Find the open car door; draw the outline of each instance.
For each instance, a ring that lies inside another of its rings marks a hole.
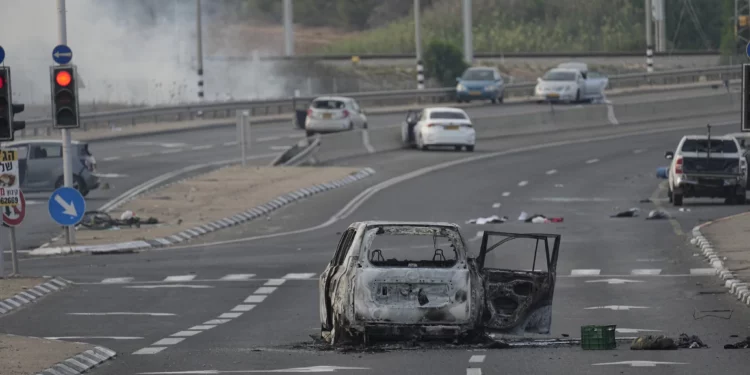
[[[484,291],[484,299],[483,328],[493,332],[520,335],[526,333],[548,334],[551,328],[552,306],[556,276],[556,267],[561,236],[555,234],[506,233],[485,231],[483,235],[480,251],[477,260],[478,271],[482,278],[482,284]],[[512,241],[522,241],[525,248],[534,251],[530,269],[511,269],[485,268],[487,254]]]

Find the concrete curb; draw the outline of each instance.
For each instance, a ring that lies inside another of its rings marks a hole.
[[[59,278],[52,278],[52,279],[25,291],[19,293],[5,300],[0,300],[0,318],[4,315],[12,312],[36,301],[47,295],[65,288],[72,283],[66,280]]]
[[[269,202],[232,216],[194,227],[180,232],[166,238],[157,238],[149,240],[84,246],[67,246],[61,247],[39,248],[30,252],[29,256],[45,256],[75,253],[91,253],[92,255],[126,253],[131,253],[141,250],[166,247],[178,244],[200,236],[256,219],[294,202],[320,193],[342,187],[376,174],[375,170],[368,167],[341,179],[300,189],[290,193],[279,196]]]
[[[724,285],[728,290],[729,293],[733,295],[742,303],[750,306],[750,283],[737,278],[730,270],[725,267],[724,263],[725,257],[721,257],[720,253],[716,252],[713,246],[701,232],[701,228],[729,219],[750,214],[750,212],[747,212],[718,219],[713,221],[707,222],[693,228],[692,233],[693,237],[690,242],[700,249],[707,261],[715,270],[715,274],[725,282]]]
[[[115,357],[118,354],[114,351],[105,347],[97,346],[94,349],[88,350],[54,365],[53,366],[38,373],[35,375],[75,375],[84,373],[93,368]]]

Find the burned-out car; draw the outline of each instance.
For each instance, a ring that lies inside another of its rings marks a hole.
[[[391,339],[468,338],[490,332],[512,334],[536,333],[549,334],[551,325],[551,310],[556,278],[556,267],[561,236],[554,234],[533,234],[484,232],[479,253],[475,258],[468,255],[467,245],[457,224],[432,222],[398,222],[369,221],[352,223],[342,235],[334,255],[319,280],[321,337],[331,344],[382,338]],[[494,260],[497,248],[518,239],[530,243],[529,257],[533,256],[530,269],[504,269],[485,266],[489,254]]]

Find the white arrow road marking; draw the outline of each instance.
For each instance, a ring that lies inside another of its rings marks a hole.
[[[195,285],[173,284],[169,284],[167,285],[141,285],[125,286],[125,288],[136,288],[145,289],[168,288],[192,288],[196,289],[207,288],[213,288],[213,286],[205,285]]]
[[[605,282],[608,284],[616,284],[635,283],[639,283],[644,281],[638,280],[630,280],[624,279],[610,278],[612,279],[594,280],[585,281],[588,283],[598,283]]]
[[[43,337],[46,339],[51,340],[82,339],[103,339],[124,340],[139,340],[144,338],[142,337],[132,337],[110,336],[66,336],[62,337]]]
[[[120,315],[124,315],[145,316],[177,316],[176,314],[170,313],[159,313],[137,312],[104,312],[102,313],[68,313],[68,315],[89,316],[97,316]]]
[[[72,201],[68,204],[59,194],[55,196],[55,201],[62,206],[64,210],[63,213],[74,217],[77,216],[77,212],[74,205]]]
[[[217,370],[206,370],[184,371],[158,372],[144,372],[138,374],[140,375],[194,375],[209,374],[252,373],[307,373],[330,372],[336,372],[339,370],[370,370],[370,368],[360,367],[325,366],[314,366],[310,367],[304,367],[283,369],[267,370],[231,370],[227,371]]]
[[[661,332],[661,330],[642,329],[622,328],[616,328],[616,332],[621,333],[630,333],[649,332]]]
[[[628,365],[632,367],[654,367],[657,365],[684,365],[689,363],[673,362],[668,362],[646,361],[641,361],[635,360],[633,361],[626,361],[606,363],[600,363],[592,364],[593,366],[616,365]]]
[[[633,306],[613,305],[609,305],[605,306],[601,306],[591,307],[584,308],[588,310],[597,309],[609,309],[615,311],[625,310],[638,309],[646,309],[649,307],[639,306]]]

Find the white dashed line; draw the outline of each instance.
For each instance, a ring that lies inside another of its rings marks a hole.
[[[637,149],[633,151],[634,154],[638,154],[643,152],[646,150],[641,149]]]
[[[510,196],[511,193],[509,192],[503,192],[502,195],[503,197],[507,197]]]
[[[252,305],[238,305],[231,310],[233,312],[247,312],[252,310],[255,306],[255,305],[250,304]]]
[[[304,134],[300,133],[295,133],[285,136],[288,138],[301,138],[305,136]]]
[[[557,173],[557,170],[553,169],[546,172],[547,175],[551,175]]]
[[[178,153],[183,151],[183,149],[171,149],[169,150],[161,151],[160,154],[167,154]]]
[[[260,303],[264,301],[267,296],[263,295],[251,295],[244,300],[245,303]]]
[[[190,149],[192,150],[203,150],[210,149],[214,147],[214,145],[203,145],[201,146],[197,146]]]
[[[528,183],[528,181],[522,181],[518,183],[518,186],[521,187],[526,186]]]
[[[269,147],[271,150],[278,151],[285,151],[293,147],[291,146],[271,146]]]
[[[599,159],[591,159],[586,161],[586,164],[591,164],[599,162]]]
[[[101,281],[101,283],[105,284],[120,283],[127,283],[133,280],[135,278],[131,277],[123,277],[119,278],[108,278]]]
[[[285,283],[286,280],[284,279],[270,279],[265,283],[263,284],[266,286],[279,286]]]
[[[469,360],[470,363],[481,363],[485,360],[486,356],[484,355],[472,355],[470,359]]]
[[[253,293],[256,294],[270,294],[276,290],[278,288],[274,287],[260,287]]]
[[[165,347],[146,347],[132,353],[134,355],[150,355],[157,354],[167,348]]]
[[[202,326],[198,326],[191,328],[194,329],[197,327],[202,327],[209,326],[209,325],[213,327],[219,324],[223,324],[228,322],[232,320],[229,319],[215,319],[211,320],[204,322]]]
[[[282,278],[287,279],[308,279],[312,278],[317,274],[313,273],[289,273]]]
[[[168,288],[180,288],[197,289],[214,288],[213,286],[207,285],[198,285],[176,284],[168,284],[164,285],[136,285],[126,286],[123,288],[142,289],[147,289]]]
[[[231,319],[236,318],[242,315],[242,313],[224,313],[220,315],[219,318],[224,319]]]
[[[175,337],[189,337],[194,336],[200,333],[202,331],[195,331],[189,330],[187,331],[180,331],[170,336]]]
[[[232,281],[241,281],[248,280],[254,277],[256,275],[254,274],[230,274],[221,278],[221,280]]]
[[[197,276],[195,275],[180,275],[178,276],[169,276],[164,279],[165,282],[171,282],[188,281],[192,280]]]
[[[256,139],[256,142],[265,142],[277,140],[281,139],[283,137],[277,136],[271,136],[269,137],[260,137]]]
[[[201,331],[211,329],[217,326],[215,325],[211,325],[205,324],[207,325],[201,325],[195,326],[190,328],[190,330],[196,330]],[[230,320],[225,320],[225,322],[228,322]]]
[[[165,338],[161,340],[160,340],[153,344],[155,346],[174,345],[181,342],[185,340],[184,338]]]
[[[660,274],[662,270],[660,269],[634,269],[631,271],[631,275],[658,275]]]
[[[233,146],[238,144],[238,142],[236,141],[229,141],[231,142],[226,142],[222,144],[225,146]]]
[[[104,161],[111,161],[118,160],[122,157],[116,156],[112,157],[108,157],[101,159]]]
[[[466,370],[466,374],[469,375],[482,375],[482,373],[481,368],[467,368]]]

